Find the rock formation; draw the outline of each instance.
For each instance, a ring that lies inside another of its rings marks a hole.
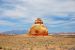
[[[29,35],[36,36],[47,36],[48,35],[48,31],[46,27],[44,26],[43,21],[39,18],[38,17],[35,21],[35,22],[32,26],[29,31]]]

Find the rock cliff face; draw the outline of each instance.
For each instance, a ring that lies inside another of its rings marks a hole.
[[[44,26],[43,21],[39,18],[38,17],[35,21],[35,22],[32,26],[29,31],[29,35],[36,36],[47,36],[48,35],[48,31],[46,27]]]

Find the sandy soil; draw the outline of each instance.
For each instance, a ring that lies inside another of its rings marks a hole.
[[[23,35],[17,35],[9,36],[7,35],[3,36],[5,35],[0,35],[0,50],[75,50],[75,36],[73,35],[74,36],[68,35],[70,36],[66,35],[56,35],[42,36],[29,36],[25,34],[21,34]]]

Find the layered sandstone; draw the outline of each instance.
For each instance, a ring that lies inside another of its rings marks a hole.
[[[29,31],[29,35],[36,36],[47,36],[48,34],[48,29],[44,26],[43,21],[39,18],[38,17],[35,21],[35,22],[32,26]]]

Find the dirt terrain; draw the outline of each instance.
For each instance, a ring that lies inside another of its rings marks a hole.
[[[0,35],[0,50],[75,50],[75,35],[56,35],[42,36],[29,36],[22,34],[24,35],[10,35],[12,36],[6,35]]]

